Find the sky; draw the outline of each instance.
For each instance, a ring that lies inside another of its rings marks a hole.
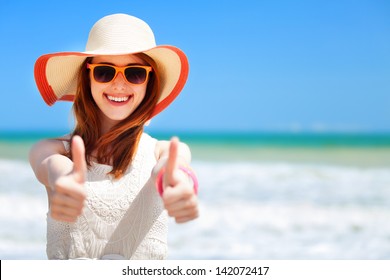
[[[260,132],[264,131],[321,132],[390,132],[390,1],[384,0],[277,0],[227,1],[113,0],[108,1],[90,0],[75,1],[11,0],[0,0],[0,49],[3,65],[0,70],[3,97],[0,106],[0,131],[68,131],[73,127],[70,102],[58,102],[50,108],[44,103],[36,87],[33,74],[35,60],[42,54],[66,51],[84,51],[89,31],[93,24],[103,16],[115,13],[126,13],[139,17],[148,23],[154,32],[158,45],[174,45],[183,50],[188,56],[190,67],[188,82],[180,95],[169,108],[153,119],[150,130],[166,131]]]

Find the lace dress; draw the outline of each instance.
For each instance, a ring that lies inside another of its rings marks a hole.
[[[123,177],[116,181],[107,173],[111,170],[111,166],[94,163],[88,171],[86,186],[87,198],[82,214],[75,223],[58,222],[47,215],[47,255],[49,259],[102,258],[109,257],[129,259],[165,259],[167,255],[167,227],[168,219],[161,200],[154,185],[150,180],[151,171],[156,163],[154,152],[157,139],[152,138],[144,133],[141,138],[136,156]]]

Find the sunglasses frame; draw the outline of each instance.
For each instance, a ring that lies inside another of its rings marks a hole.
[[[149,76],[149,73],[153,71],[153,69],[151,66],[141,65],[139,65],[117,66],[109,64],[97,64],[87,63],[87,69],[90,69],[92,72],[92,76],[94,80],[98,83],[106,84],[112,82],[117,77],[118,73],[122,73],[127,83],[134,85],[141,85],[145,84],[148,80]],[[99,66],[102,66],[114,68],[115,72],[114,76],[110,81],[106,82],[101,82],[96,80],[94,73],[94,69]],[[133,83],[128,80],[124,71],[129,68],[141,68],[145,70],[146,70],[146,75],[145,80],[141,83]]]

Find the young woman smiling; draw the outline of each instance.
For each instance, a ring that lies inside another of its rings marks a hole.
[[[163,259],[167,257],[167,232],[168,216],[174,217],[179,224],[198,218],[197,179],[190,166],[191,154],[189,147],[174,137],[169,141],[159,141],[144,133],[143,128],[148,121],[167,107],[177,96],[184,86],[188,75],[188,62],[184,53],[174,46],[156,46],[153,33],[149,26],[138,18],[123,14],[113,14],[100,19],[91,29],[85,52],[65,52],[42,55],[35,64],[35,77],[38,88],[45,102],[50,105],[59,100],[74,100],[73,111],[76,121],[74,130],[64,137],[39,141],[30,151],[30,162],[38,180],[46,187],[49,203],[47,223],[47,254],[49,259]]]

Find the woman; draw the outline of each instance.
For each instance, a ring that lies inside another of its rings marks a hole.
[[[140,19],[124,14],[115,14],[104,17],[94,25],[90,32],[85,52],[72,52],[48,54],[39,57],[35,65],[35,78],[39,91],[47,104],[52,105],[58,100],[74,100],[73,110],[77,125],[72,133],[60,139],[50,139],[39,142],[30,151],[30,163],[38,180],[46,187],[49,203],[47,238],[47,253],[49,259],[95,258],[100,259],[163,259],[167,257],[167,214],[180,223],[189,221],[198,217],[197,180],[190,166],[191,154],[188,146],[174,138],[169,142],[156,140],[143,132],[143,127],[150,119],[168,106],[183,89],[188,73],[188,62],[183,52],[172,46],[156,46],[153,33],[149,26]]]

